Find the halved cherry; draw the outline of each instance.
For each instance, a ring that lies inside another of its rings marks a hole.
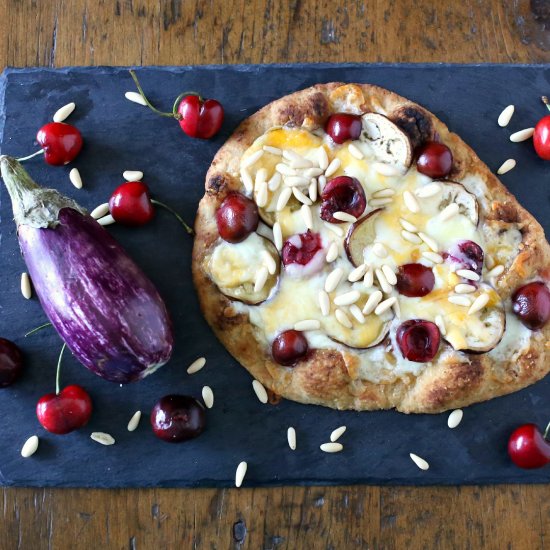
[[[216,219],[218,231],[221,237],[228,242],[233,243],[237,243],[242,241],[248,237],[248,235],[257,229],[259,221],[259,215],[257,205],[251,200],[239,193],[234,192],[229,194],[221,204],[216,213]]]
[[[532,330],[536,330],[542,328],[550,318],[550,291],[544,282],[539,281],[529,283],[517,289],[512,297],[513,311],[524,325]]]
[[[406,321],[399,326],[396,332],[396,340],[403,356],[410,361],[419,362],[427,362],[432,360],[437,353],[440,343],[440,333],[438,327],[433,323],[429,321],[416,319]]]
[[[274,360],[281,365],[286,366],[293,366],[301,359],[307,355],[309,347],[307,340],[303,333],[295,330],[288,330],[279,334],[274,340],[272,344],[272,355]]]
[[[411,263],[402,265],[398,268],[397,279],[397,283],[396,287],[399,293],[408,297],[421,297],[427,295],[433,288],[435,284],[435,278],[432,269],[419,263]]]
[[[305,233],[294,235],[289,238],[284,242],[282,250],[282,261],[289,275],[310,275],[320,270],[324,265],[324,258],[322,242],[319,234],[309,231]]]
[[[471,270],[480,275],[482,270],[484,258],[484,253],[481,247],[475,242],[468,240],[463,240],[455,243],[444,255],[448,261],[459,263],[461,268]]]
[[[321,206],[320,217],[324,220],[335,224],[344,222],[333,217],[334,212],[345,212],[357,218],[361,216],[365,209],[367,204],[366,197],[362,186],[357,179],[349,176],[339,176],[329,181],[324,188],[321,197],[322,201]]]
[[[326,133],[330,136],[335,143],[341,144],[348,140],[357,140],[361,134],[362,128],[361,116],[345,113],[338,113],[330,116],[327,122],[325,129]]]
[[[420,148],[417,154],[417,170],[421,173],[435,179],[443,178],[449,174],[452,168],[453,161],[453,157],[449,148],[444,144],[432,141],[427,143]]]

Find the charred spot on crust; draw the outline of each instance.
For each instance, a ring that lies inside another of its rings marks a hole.
[[[451,399],[455,399],[463,393],[476,393],[472,391],[481,383],[483,372],[481,360],[475,357],[471,357],[469,362],[457,363],[449,365],[449,377],[442,382],[438,381],[430,391],[428,397],[429,403],[436,407],[446,406],[447,402]]]
[[[493,215],[494,213],[494,219],[507,223],[517,223],[520,221],[519,216],[519,212],[517,206],[512,203],[508,202],[503,203],[494,201],[492,205]]]
[[[301,126],[306,117],[312,118],[316,124],[321,125],[329,113],[329,108],[328,103],[324,95],[320,92],[316,92],[306,98],[304,104],[285,103],[278,113],[278,117],[281,123],[291,126]]]
[[[222,174],[217,174],[209,178],[207,185],[206,191],[209,195],[214,196],[218,195],[221,190],[225,189],[228,185],[229,181],[226,175]]]
[[[418,107],[410,105],[406,105],[401,107],[393,113],[390,119],[407,134],[411,141],[413,149],[434,138],[434,131],[432,122],[426,112]]]

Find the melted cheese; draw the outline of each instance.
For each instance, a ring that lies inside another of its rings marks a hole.
[[[392,321],[389,334],[392,348],[381,346],[353,351],[359,359],[357,374],[359,378],[377,381],[391,381],[398,377],[417,376],[427,364],[410,362],[402,357],[395,341],[395,330],[404,320],[417,318],[436,322],[436,318],[442,318],[446,328],[445,338],[457,349],[472,348],[498,335],[498,321],[502,315],[499,295],[484,285],[469,295],[471,302],[484,291],[490,294],[488,306],[476,313],[468,314],[469,307],[453,304],[448,299],[456,284],[468,282],[456,275],[448,263],[434,265],[421,254],[430,250],[426,243],[411,243],[402,237],[402,226],[398,219],[402,217],[437,242],[439,254],[446,250],[458,240],[473,240],[499,260],[503,260],[499,251],[506,247],[504,256],[513,255],[518,243],[516,228],[502,233],[493,232],[486,243],[487,233],[478,229],[476,210],[467,208],[469,203],[475,204],[471,196],[455,198],[461,212],[446,221],[438,215],[446,204],[441,193],[429,198],[417,198],[421,206],[419,213],[411,213],[404,199],[405,191],[413,193],[433,181],[412,167],[403,175],[385,176],[377,172],[373,148],[366,142],[353,142],[363,155],[361,160],[349,152],[348,143],[336,147],[322,131],[314,134],[304,129],[290,128],[274,128],[258,138],[243,156],[243,161],[266,145],[293,152],[311,161],[317,168],[320,147],[324,148],[329,162],[338,158],[341,166],[330,178],[346,175],[356,178],[361,184],[368,200],[376,192],[389,187],[395,191],[392,204],[382,207],[381,213],[373,218],[375,240],[364,247],[364,262],[375,269],[387,265],[395,271],[404,263],[417,262],[434,268],[435,287],[426,297],[418,298],[401,297],[394,289],[383,297],[397,296],[400,315]],[[307,332],[308,341],[313,348],[350,349],[341,342],[366,348],[388,330],[391,310],[379,316],[372,313],[361,323],[352,317],[347,307],[342,307],[354,324],[352,329],[344,327],[335,317],[334,296],[355,289],[362,295],[356,305],[362,308],[368,297],[376,288],[368,288],[361,282],[350,283],[346,277],[354,269],[346,255],[344,238],[350,226],[349,222],[338,224],[335,234],[320,217],[320,199],[311,206],[313,222],[312,231],[320,234],[325,255],[332,242],[337,244],[338,256],[334,262],[321,266],[321,270],[304,278],[298,269],[291,277],[283,271],[277,288],[266,302],[253,306],[234,301],[235,310],[248,314],[251,323],[257,327],[258,338],[268,347],[277,334],[306,319],[320,321],[321,329]],[[213,278],[222,282],[222,286],[237,285],[253,280],[258,267],[259,242],[251,236],[238,246],[237,255],[230,244],[214,251],[211,264]],[[299,204],[293,196],[280,212],[276,208],[280,194],[285,187],[284,180],[275,191],[269,191],[264,214],[267,220],[279,222],[284,239],[308,231]],[[509,327],[502,341],[489,353],[496,358],[504,357],[515,344],[523,345],[531,333],[507,314]],[[253,181],[262,176],[269,180],[284,158],[266,150],[259,160],[247,169]],[[327,275],[335,268],[341,268],[345,276],[331,295],[330,315],[323,316],[318,301],[319,292],[323,289]],[[465,189],[474,194],[481,205],[487,205],[487,192],[484,180],[471,174],[463,181]],[[374,243],[382,243],[389,253],[384,259],[375,254]],[[443,344],[439,352],[442,358],[460,353]],[[368,205],[363,216],[380,207]],[[462,188],[444,187],[444,193]],[[263,227],[262,235],[270,231]]]

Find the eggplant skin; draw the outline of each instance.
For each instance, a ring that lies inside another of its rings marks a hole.
[[[62,208],[59,212],[59,224],[51,228],[35,228],[21,223],[18,229],[20,246],[37,295],[48,318],[76,358],[86,367],[106,380],[123,384],[141,379],[169,361],[173,347],[172,325],[166,306],[153,284],[112,236],[92,218],[71,208]]]

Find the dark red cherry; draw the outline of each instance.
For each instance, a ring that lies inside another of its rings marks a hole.
[[[303,266],[309,263],[318,251],[322,249],[322,245],[320,236],[318,233],[314,233],[309,230],[305,233],[294,235],[285,241],[282,250],[282,261],[285,266],[292,264],[298,264]]]
[[[10,385],[18,379],[23,369],[23,360],[21,350],[11,341],[0,337],[0,388],[6,387]]]
[[[279,334],[274,340],[272,344],[272,355],[274,360],[279,364],[285,366],[293,366],[301,359],[307,355],[309,349],[307,340],[302,332],[294,330],[288,330]]]
[[[239,193],[234,192],[229,194],[221,204],[216,213],[216,219],[219,235],[226,241],[232,243],[237,243],[246,239],[251,233],[257,229],[259,221],[259,215],[257,205],[251,200]]]
[[[416,262],[402,265],[398,268],[397,279],[397,283],[396,287],[399,293],[408,297],[421,297],[427,295],[433,288],[435,284],[435,278],[432,269]]]
[[[438,328],[434,323],[424,320],[415,319],[406,321],[399,326],[396,332],[396,340],[403,356],[410,361],[419,362],[427,362],[432,360],[437,353],[440,343],[440,333]]]
[[[524,325],[532,330],[536,330],[542,328],[550,318],[550,291],[544,282],[532,282],[525,285],[516,290],[512,297],[513,309],[514,312]]]
[[[508,453],[513,462],[520,468],[529,469],[540,468],[550,463],[550,442],[547,438],[550,430],[550,423],[543,435],[535,424],[530,423],[520,426],[511,434],[508,444]]]
[[[468,240],[463,240],[454,244],[445,255],[447,260],[460,264],[459,268],[471,270],[480,275],[482,270],[484,258],[484,253],[481,247],[475,242]]]
[[[117,222],[125,225],[138,226],[143,225],[152,220],[155,214],[155,210],[151,200],[148,187],[142,182],[137,181],[133,182],[125,182],[115,189],[109,201],[109,207],[110,213]]]
[[[199,401],[190,396],[173,394],[161,398],[155,405],[152,410],[150,418],[153,430],[156,436],[164,441],[176,443],[189,440],[198,436],[204,431],[206,423],[205,408]]]
[[[342,113],[330,115],[325,128],[326,133],[330,136],[335,143],[341,144],[348,140],[357,140],[361,134],[362,126],[361,117],[357,115]]]
[[[66,434],[82,427],[88,423],[92,413],[92,401],[85,389],[78,385],[69,385],[58,393],[50,393],[41,397],[37,403],[36,412],[39,422],[47,431],[57,434]]]
[[[47,163],[53,165],[65,165],[72,161],[78,154],[82,147],[83,141],[80,131],[75,127],[66,123],[52,122],[45,125],[39,129],[36,139],[39,144],[44,151],[44,158]]]
[[[183,131],[189,136],[204,139],[208,139],[217,134],[221,127],[224,117],[224,110],[221,104],[217,100],[211,99],[204,99],[194,93],[183,97],[177,108],[179,124]]]
[[[329,181],[325,186],[321,195],[321,207],[320,216],[322,219],[331,223],[344,223],[343,221],[333,218],[333,214],[338,211],[345,212],[359,218],[365,210],[367,202],[363,188],[359,181],[355,178],[347,176],[339,176]]]
[[[419,148],[417,155],[417,171],[434,179],[443,178],[449,174],[452,168],[453,158],[451,151],[446,145],[436,142],[428,142]]]

